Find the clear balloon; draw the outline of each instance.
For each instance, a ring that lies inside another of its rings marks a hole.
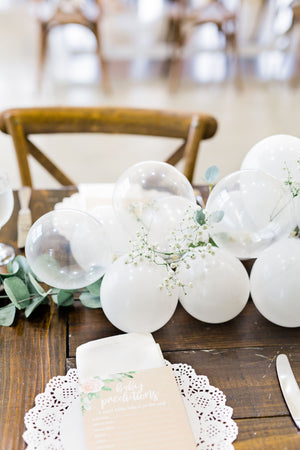
[[[289,234],[293,221],[292,196],[281,181],[262,171],[250,170],[243,170],[232,173],[218,182],[209,196],[206,207],[207,211],[211,214],[215,211],[223,211],[224,215],[221,221],[214,225],[211,234],[217,245],[228,250],[237,257],[243,259],[255,258],[266,248],[279,239]]]
[[[125,171],[117,181],[115,187],[113,195],[113,204],[118,218],[134,238],[136,234],[142,226],[146,227],[151,220],[152,214],[153,201],[161,197],[174,196],[181,196],[195,203],[195,197],[193,189],[190,183],[185,176],[174,167],[166,163],[155,161],[146,161],[134,165]]]
[[[276,243],[262,253],[257,259],[252,268],[250,279],[250,288],[253,301],[260,313],[266,318],[273,323],[285,327],[300,327],[300,304],[299,300],[300,284],[300,240],[293,238],[287,238]]]
[[[189,267],[183,262],[181,262],[175,276],[185,286],[180,290],[179,301],[187,312],[197,319],[209,323],[223,323],[237,316],[243,309],[248,301],[249,293],[249,278],[246,270],[242,263],[235,257],[226,251],[216,248],[214,254],[206,253],[201,254],[194,252],[188,260]]]
[[[81,211],[71,210],[58,210],[47,213],[35,222],[31,228],[27,237],[25,251],[31,269],[40,280],[54,287],[61,289],[75,289],[84,287],[98,280],[105,272],[113,258],[111,247],[102,225],[92,216]]]
[[[261,170],[281,180],[286,180],[288,177],[288,170],[295,181],[300,182],[300,166],[298,162],[300,159],[300,139],[294,136],[288,135],[272,135],[260,141],[253,146],[246,155],[242,163],[241,168],[242,170],[251,169]]]
[[[176,236],[182,237],[184,234],[185,222],[194,217],[197,209],[199,209],[195,203],[183,197],[172,196],[170,197],[163,197],[156,200],[153,205],[153,211],[148,223],[147,224],[149,231],[149,242],[156,245],[158,250],[162,252],[170,252],[172,249],[172,244],[175,242]]]
[[[119,329],[126,332],[152,332],[160,328],[167,323],[172,316],[176,308],[178,301],[178,287],[170,288],[160,287],[167,275],[167,270],[165,266],[156,264],[147,260],[136,262],[138,263],[128,262],[129,256],[122,256],[113,263],[106,272],[102,282],[100,293],[101,303],[104,312],[110,322]],[[163,265],[163,259],[159,262]]]
[[[90,214],[96,218],[102,225],[108,238],[111,243],[112,250],[114,255],[118,256],[122,254],[128,253],[130,249],[130,235],[126,231],[124,227],[122,227],[116,216],[115,212],[112,205],[104,205],[102,206],[98,206],[90,211]]]

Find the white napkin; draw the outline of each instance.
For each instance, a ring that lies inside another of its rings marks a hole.
[[[89,342],[78,347],[76,351],[76,361],[79,380],[83,380],[97,376],[105,376],[116,373],[141,370],[162,367],[166,364],[159,345],[155,342],[151,334],[135,333],[129,333],[105,338]]]
[[[114,183],[82,183],[78,185],[78,190],[81,198],[84,199],[85,205],[85,210],[90,210],[100,205],[112,205],[112,198],[115,185]]]

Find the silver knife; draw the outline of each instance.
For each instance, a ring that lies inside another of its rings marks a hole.
[[[290,413],[297,427],[300,429],[300,389],[294,375],[287,357],[284,353],[277,356],[276,363],[277,374],[282,392],[284,398]]]
[[[31,187],[26,186],[19,189],[18,194],[20,205],[20,209],[18,214],[17,229],[17,244],[19,248],[23,248],[25,245],[27,235],[32,224],[32,219],[31,212],[29,206],[31,195]]]

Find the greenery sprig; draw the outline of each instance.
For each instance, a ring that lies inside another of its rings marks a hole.
[[[300,183],[294,180],[292,176],[291,172],[286,162],[285,163],[283,169],[286,173],[287,178],[284,180],[284,184],[287,186],[291,193],[293,198],[297,197],[299,195],[300,191]],[[297,160],[297,164],[299,171],[300,169],[300,160]]]
[[[0,299],[8,300],[11,302],[0,308],[0,326],[9,326],[13,324],[15,316],[17,310],[24,310],[25,317],[28,318],[36,308],[43,304],[49,304],[51,299],[58,306],[66,307],[72,305],[74,301],[77,297],[85,307],[92,308],[101,308],[100,295],[100,289],[102,278],[87,287],[80,290],[64,290],[48,286],[44,288],[31,270],[27,260],[24,256],[18,255],[7,267],[9,273],[0,274],[0,284],[3,285],[4,291],[3,295],[0,295]]]

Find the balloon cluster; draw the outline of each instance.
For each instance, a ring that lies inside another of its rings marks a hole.
[[[186,311],[196,318],[209,323],[220,323],[232,319],[242,311],[248,300],[250,289],[256,306],[266,318],[282,326],[300,326],[300,304],[296,299],[300,277],[296,276],[300,262],[300,241],[287,238],[297,222],[295,200],[300,190],[300,173],[293,169],[300,159],[300,140],[289,136],[273,136],[257,144],[247,155],[240,170],[222,179],[210,193],[205,210],[196,205],[193,187],[181,172],[166,163],[147,161],[134,165],[124,172],[115,185],[112,207],[99,207],[93,211],[93,215],[73,210],[56,210],[41,217],[32,227],[27,239],[25,251],[32,270],[41,280],[55,287],[65,289],[82,288],[103,276],[100,294],[103,312],[114,325],[125,332],[152,332],[162,327],[172,316],[179,300]],[[241,259],[257,258],[252,271],[250,280]],[[284,167],[282,172],[277,164]]]
[[[250,274],[250,292],[255,305],[262,315],[275,324],[287,327],[295,327],[300,326],[300,303],[297,298],[300,287],[300,278],[297,274],[300,267],[299,241],[292,238],[292,234],[297,234],[298,226],[300,219],[299,209],[300,177],[300,139],[287,135],[275,135],[262,140],[250,149],[242,163],[240,170],[225,177],[216,185],[208,199],[206,207],[209,212],[218,209],[224,210],[224,219],[215,226],[212,232],[212,236],[218,246],[226,249],[234,255],[241,259],[247,259],[256,258]]]
[[[240,169],[245,170],[250,169],[261,170],[281,183],[289,191],[289,199],[284,200],[277,209],[278,213],[277,217],[283,230],[278,234],[278,238],[259,253],[251,271],[250,281],[251,295],[254,303],[262,315],[275,324],[286,327],[300,327],[300,304],[299,300],[300,284],[299,270],[300,266],[300,243],[299,239],[300,210],[299,206],[300,196],[300,138],[288,135],[275,135],[264,139],[256,144],[248,153],[244,159]],[[263,195],[264,187],[262,187],[260,195]]]

